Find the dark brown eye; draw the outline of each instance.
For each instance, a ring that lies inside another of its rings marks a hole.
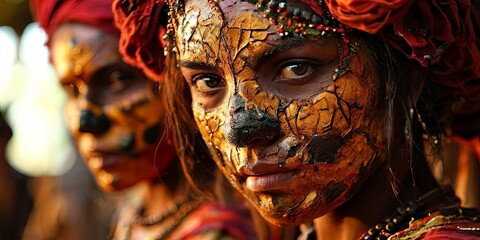
[[[220,77],[211,75],[205,75],[201,74],[203,75],[198,75],[193,78],[192,81],[197,89],[199,91],[203,93],[208,93],[216,90],[225,86],[224,82]]]
[[[113,71],[109,76],[109,84],[112,90],[117,91],[119,91],[125,88],[131,78],[131,76],[120,71]]]
[[[281,68],[277,75],[276,79],[290,79],[301,78],[313,72],[311,65],[302,63],[294,63]]]

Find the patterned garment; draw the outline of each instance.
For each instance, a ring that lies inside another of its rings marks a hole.
[[[155,236],[147,237],[146,239],[189,240],[202,239],[218,239],[225,236],[227,239],[250,240],[254,240],[258,239],[250,213],[247,207],[239,203],[234,206],[212,201],[199,203],[193,210],[188,212],[186,216],[180,220],[171,229],[165,230],[169,233],[162,232],[161,236]],[[110,235],[107,239],[120,239],[122,240],[131,239],[132,222],[136,217],[141,206],[138,201],[138,196],[132,193],[127,202],[118,208],[116,220],[114,221]]]
[[[236,204],[235,207],[211,201],[203,204],[189,214],[189,216],[169,237],[169,239],[181,240],[184,239],[193,239],[197,235],[211,231],[217,232],[223,236],[229,236],[239,240],[251,240],[256,239],[256,234],[250,214],[246,207],[240,207]]]
[[[400,231],[393,235],[389,239],[401,240],[412,239],[456,239],[461,240],[480,239],[480,214],[475,209],[455,208],[444,209],[431,213],[426,217],[418,220],[412,221],[407,229]]]

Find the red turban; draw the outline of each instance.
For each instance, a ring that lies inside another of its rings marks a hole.
[[[42,27],[50,38],[52,34],[61,23],[68,22],[76,22],[90,25],[112,34],[119,35],[119,31],[115,26],[113,22],[113,14],[111,8],[112,0],[31,0],[32,13],[34,17],[39,23],[40,27]]]
[[[125,62],[143,70],[146,75],[151,79],[157,81],[162,80],[162,76],[165,59],[164,52],[165,43],[162,38],[166,31],[167,16],[162,16],[162,9],[166,3],[166,0],[139,1],[113,0],[113,9],[115,16],[115,23],[121,30],[121,34],[119,44],[119,50],[122,55]]]

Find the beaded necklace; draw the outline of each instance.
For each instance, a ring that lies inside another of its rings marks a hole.
[[[443,208],[458,207],[458,199],[450,188],[436,188],[417,199],[408,202],[406,206],[400,206],[388,217],[387,217],[373,227],[368,230],[367,233],[363,234],[359,239],[369,240],[376,239],[386,239],[398,231],[406,229],[411,221],[425,217],[430,213]]]
[[[128,240],[132,239],[133,229],[135,227],[150,227],[159,226],[160,231],[157,231],[144,239],[161,240],[166,239],[183,221],[188,215],[190,213],[202,204],[204,200],[194,200],[190,197],[179,200],[175,203],[174,207],[165,212],[160,215],[144,217],[139,215],[143,210],[139,209],[133,216],[131,222],[125,228],[123,236],[124,237],[118,238],[124,240]]]
[[[146,216],[142,216],[142,211],[143,213],[144,209],[140,209],[136,214],[134,217],[134,219],[131,224],[133,225],[140,226],[151,226],[160,223],[165,219],[169,217],[179,210],[179,206],[180,207],[190,200],[188,198],[184,198],[179,200],[175,202],[174,207],[171,208],[163,213],[158,215]]]
[[[438,188],[431,191],[419,198],[409,202],[404,206],[400,206],[388,217],[387,217],[363,234],[358,240],[386,240],[391,236],[400,231],[407,229],[410,223],[414,221],[425,217],[437,212],[442,215],[449,216],[464,216],[469,217],[474,216],[478,216],[478,211],[459,207],[459,203],[458,199],[454,194],[452,188]],[[316,235],[313,223],[309,222],[301,225],[301,234],[298,239],[301,240],[312,240],[316,239]]]

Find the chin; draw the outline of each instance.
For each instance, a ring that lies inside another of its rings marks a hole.
[[[249,193],[247,196],[260,214],[269,222],[275,225],[284,227],[295,226],[311,221],[324,215],[332,211],[337,207],[345,202],[345,193],[340,195],[335,199],[330,199],[329,203],[326,203],[324,198],[318,194],[317,190],[313,190],[309,192],[297,192],[296,194],[292,188],[292,191],[278,193]]]
[[[324,210],[305,208],[297,211],[293,210],[287,213],[283,211],[278,212],[274,211],[265,211],[261,209],[258,209],[261,215],[269,222],[275,225],[282,227],[286,227],[297,226],[304,223],[311,221],[323,215],[329,211]]]
[[[107,172],[103,170],[94,173],[95,179],[97,185],[102,191],[110,193],[124,190],[136,184],[138,182],[128,182],[123,180],[118,173],[114,172]]]
[[[138,182],[130,183],[125,183],[120,181],[112,183],[105,183],[101,180],[97,178],[96,180],[97,184],[101,190],[108,193],[112,193],[122,191],[130,188],[136,184]]]
[[[109,193],[113,193],[121,190],[119,189],[118,189],[111,185],[102,183],[97,180],[96,182],[98,187],[104,192]]]

